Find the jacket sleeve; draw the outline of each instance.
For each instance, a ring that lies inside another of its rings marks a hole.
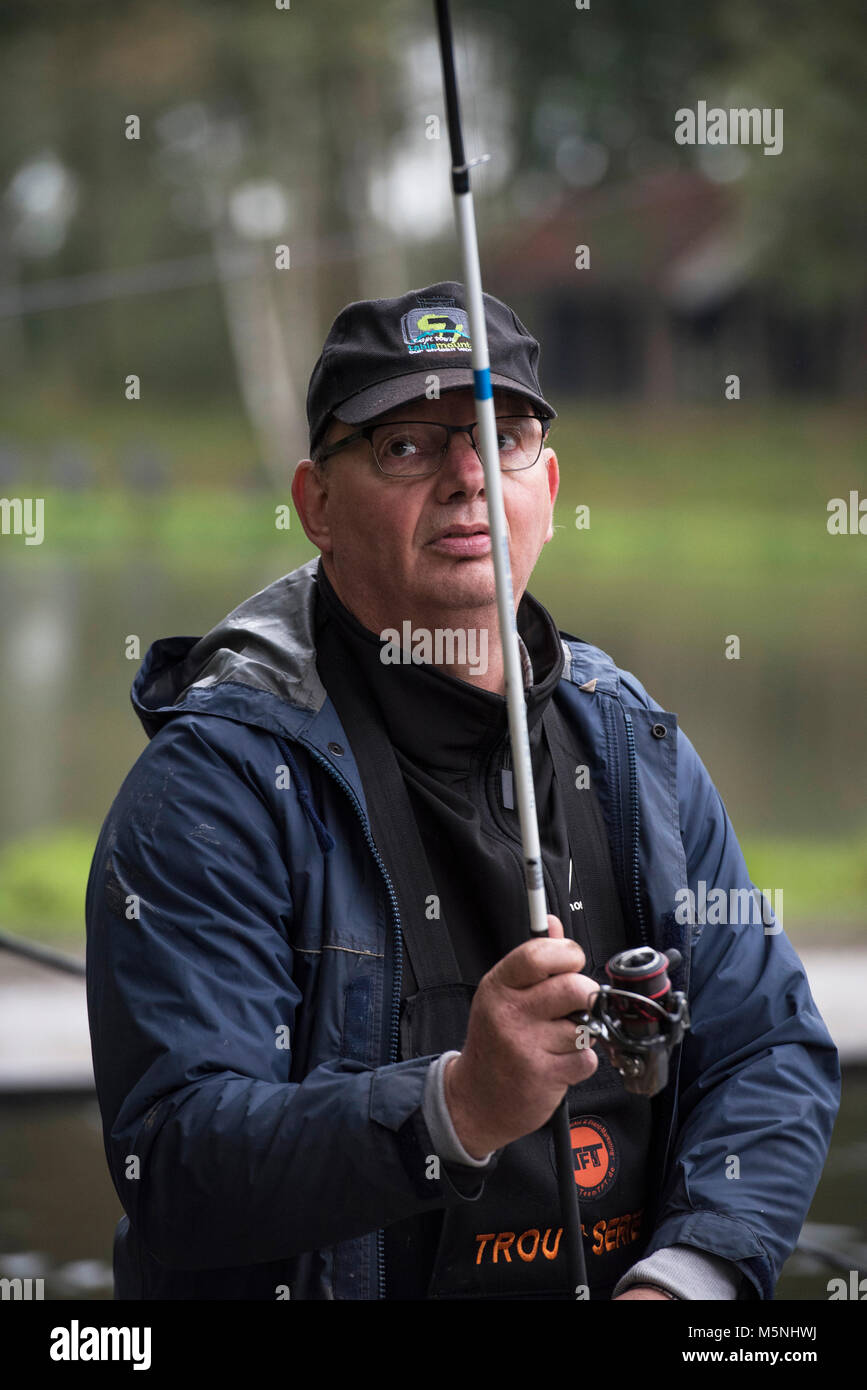
[[[688,738],[678,732],[678,790],[689,887],[699,903],[701,891],[724,890],[707,906],[705,924],[694,925],[689,995],[692,1025],[683,1045],[679,1079],[677,1131],[667,1167],[665,1191],[647,1254],[680,1244],[730,1260],[749,1280],[745,1287],[754,1296],[771,1299],[781,1267],[794,1248],[825,1161],[841,1090],[837,1051],[818,1012],[800,960],[785,935],[782,922],[748,904],[754,888],[722,800]]]
[[[291,883],[282,836],[262,782],[263,732],[215,717],[180,718],[169,723],[145,750],[123,785],[101,831],[87,890],[88,1000],[94,1067],[108,1162],[120,1200],[145,1247],[162,1263],[179,1268],[210,1268],[261,1263],[336,1244],[422,1211],[453,1205],[479,1193],[484,1178],[448,1165],[433,1173],[426,1157],[435,1152],[421,1112],[431,1057],[375,1068],[340,1057],[340,1028],[335,1029],[333,1057],[296,1082],[288,1081],[301,993],[295,981],[292,940],[293,897],[304,885]],[[284,762],[276,740],[271,740],[272,766]]]

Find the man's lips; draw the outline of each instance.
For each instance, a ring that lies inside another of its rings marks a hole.
[[[433,548],[444,554],[462,557],[471,557],[488,554],[491,548],[490,536],[486,524],[480,523],[475,525],[455,526],[449,527],[428,543]]]

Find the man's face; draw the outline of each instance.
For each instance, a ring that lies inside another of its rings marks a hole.
[[[445,610],[464,611],[494,606],[496,599],[490,536],[475,540],[443,537],[452,528],[488,530],[484,470],[467,434],[455,434],[439,471],[423,478],[395,478],[384,475],[376,464],[369,441],[361,439],[328,459],[321,477],[308,461],[301,461],[293,482],[293,498],[308,537],[321,549],[327,572],[341,600],[373,631],[409,618],[418,621]],[[559,479],[556,454],[545,447],[533,467],[501,473],[515,600],[520,601],[543,544],[553,537],[552,517]],[[380,422],[422,420],[469,425],[475,420],[475,403],[470,388],[446,392],[437,400],[418,399],[377,417]],[[526,397],[494,389],[496,414],[532,414],[535,408]],[[333,421],[325,441],[331,445],[360,427]]]

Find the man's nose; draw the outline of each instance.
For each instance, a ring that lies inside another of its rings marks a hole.
[[[480,491],[484,486],[484,470],[482,462],[468,430],[457,430],[451,435],[445,457],[437,476],[439,483],[452,488],[458,481],[465,487],[472,487],[474,491]]]

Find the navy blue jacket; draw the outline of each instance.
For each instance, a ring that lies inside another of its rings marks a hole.
[[[109,1167],[124,1210],[114,1243],[117,1298],[375,1299],[383,1295],[382,1229],[392,1221],[470,1200],[474,1192],[426,1175],[432,1144],[420,1110],[430,1057],[397,1062],[402,943],[396,895],[371,834],[363,790],[348,739],[317,675],[312,631],[316,558],[249,599],[202,639],[173,637],[153,644],[133,684],[133,704],[151,740],[127,776],[106,819],[96,849],[87,891],[88,998],[94,1065]],[[684,1244],[736,1263],[756,1297],[770,1298],[819,1180],[839,1099],[839,1061],[795,953],[777,921],[703,924],[683,908],[684,889],[751,892],[752,882],[719,793],[678,723],[601,650],[562,633],[567,658],[557,698],[587,749],[630,922],[630,940],[681,950],[685,961],[672,982],[689,993],[693,1028],[676,1054],[668,1088],[656,1099],[650,1190],[657,1194],[640,1254]]]

